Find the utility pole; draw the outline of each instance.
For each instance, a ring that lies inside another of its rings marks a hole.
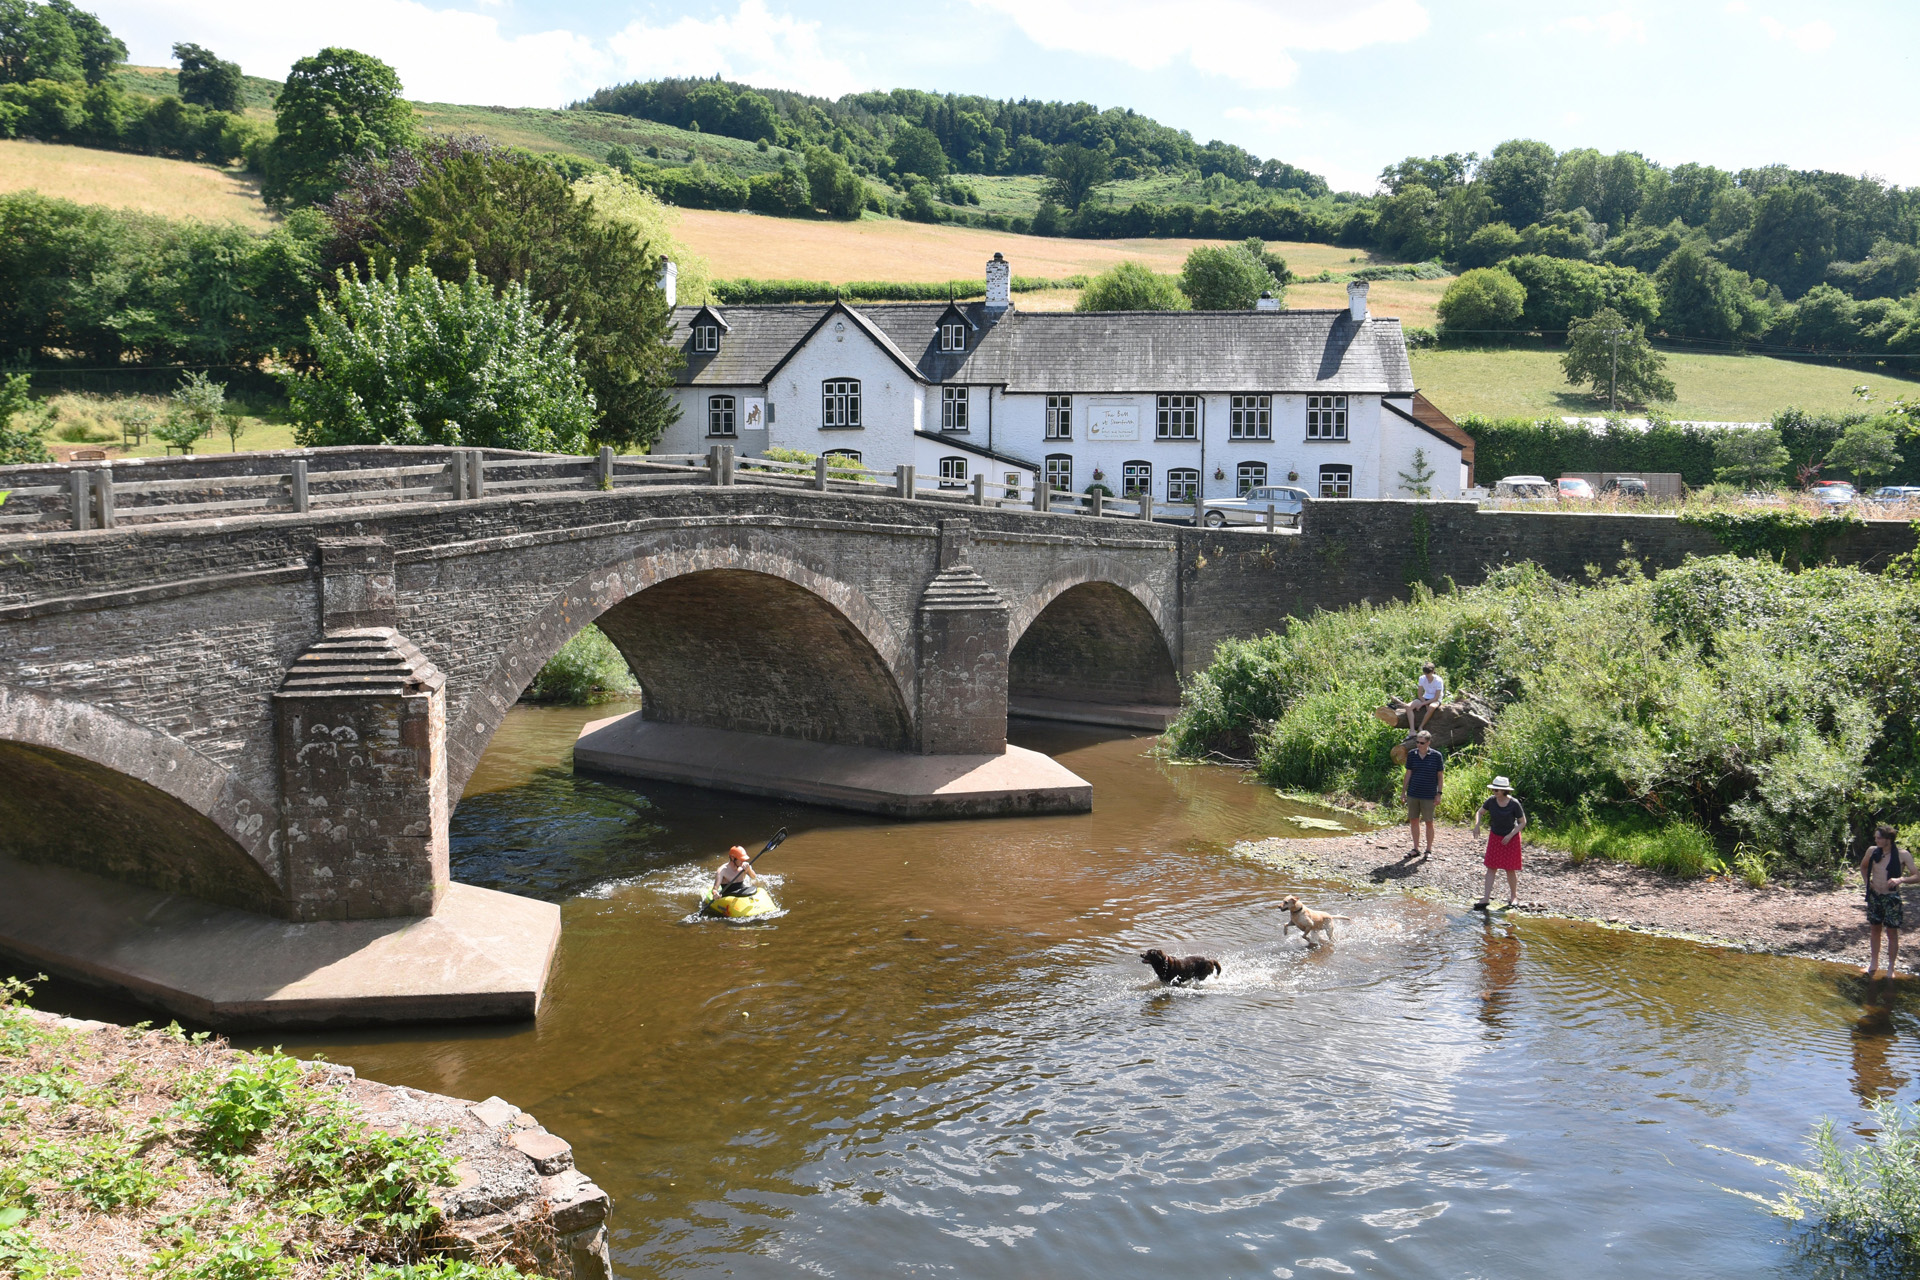
[[[1617,368],[1618,338],[1627,331],[1623,328],[1616,327],[1603,331],[1610,339],[1609,413],[1617,409]]]

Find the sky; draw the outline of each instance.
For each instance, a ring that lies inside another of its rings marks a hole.
[[[127,42],[134,63],[169,66],[174,41],[198,42],[254,74],[282,78],[294,60],[329,44],[359,48],[395,66],[411,99],[490,105],[560,107],[604,85],[671,75],[712,76],[829,96],[898,87],[1127,106],[1206,141],[1216,137],[1325,175],[1338,190],[1373,191],[1380,168],[1408,155],[1487,150],[1508,137],[1538,137],[1557,149],[1634,150],[1663,165],[1700,161],[1732,169],[1772,163],[1874,175],[1902,185],[1920,185],[1920,135],[1912,105],[1920,58],[1920,4],[1912,0],[1554,0],[1212,0],[1187,4],[1148,0],[728,0],[638,4],[624,0],[328,0],[325,4],[225,0],[80,0]]]

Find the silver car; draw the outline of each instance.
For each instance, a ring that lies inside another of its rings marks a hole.
[[[1310,496],[1305,490],[1286,486],[1268,486],[1251,489],[1244,497],[1206,499],[1204,522],[1207,527],[1218,528],[1228,525],[1264,525],[1268,507],[1272,507],[1276,525],[1297,526]]]

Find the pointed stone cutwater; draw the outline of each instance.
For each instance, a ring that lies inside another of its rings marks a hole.
[[[283,796],[282,850],[291,915],[308,920],[432,915],[448,883],[445,677],[414,644],[390,626],[332,630],[295,661],[275,699]]]

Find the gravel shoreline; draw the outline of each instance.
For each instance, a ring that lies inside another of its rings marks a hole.
[[[1861,887],[1854,872],[1839,889],[1824,881],[1779,880],[1757,889],[1732,876],[1687,880],[1596,857],[1578,863],[1561,852],[1527,844],[1519,883],[1520,910],[1690,938],[1743,950],[1822,959],[1865,967],[1868,941]],[[1438,825],[1431,857],[1401,861],[1411,846],[1403,824],[1340,837],[1271,837],[1238,845],[1235,851],[1298,871],[1359,884],[1390,885],[1462,907],[1478,899],[1482,883],[1485,836],[1475,839],[1468,827]],[[1920,935],[1903,945],[1900,971],[1910,974],[1920,953]],[[1504,901],[1505,877],[1496,873],[1495,903]]]

